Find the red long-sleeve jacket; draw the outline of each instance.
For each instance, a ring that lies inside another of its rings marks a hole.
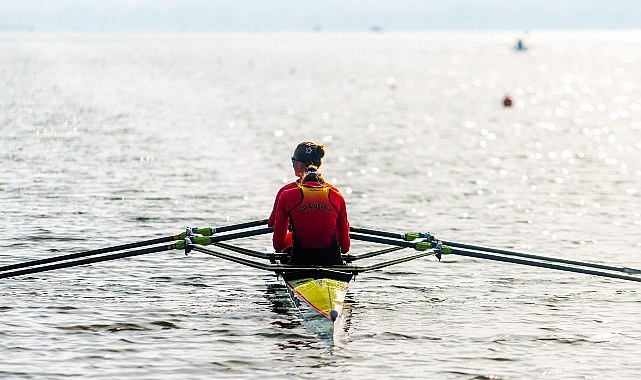
[[[320,184],[316,182],[308,182],[298,187],[283,191],[276,201],[274,216],[273,246],[277,252],[281,252],[292,243],[287,240],[288,228],[291,224],[295,240],[302,249],[330,248],[335,239],[338,243],[343,253],[348,252],[350,247],[349,226],[344,198],[333,186]]]

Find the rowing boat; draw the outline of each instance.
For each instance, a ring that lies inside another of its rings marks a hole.
[[[442,255],[456,255],[478,259],[490,260],[630,281],[641,282],[641,270],[632,268],[543,256],[522,252],[436,239],[432,234],[423,232],[399,233],[351,227],[350,239],[386,246],[382,249],[371,250],[364,253],[343,255],[344,264],[329,266],[303,266],[286,264],[291,258],[286,253],[267,253],[248,249],[226,241],[268,234],[272,232],[271,228],[264,227],[266,220],[248,222],[215,228],[189,228],[178,234],[83,252],[0,266],[0,279],[21,276],[59,269],[171,250],[183,250],[185,254],[195,251],[254,268],[273,272],[283,279],[293,305],[299,312],[305,323],[321,336],[333,337],[337,323],[341,317],[350,282],[357,274],[375,270],[421,258],[433,256],[441,260]],[[354,262],[400,251],[409,248],[420,252],[406,255],[385,261],[362,266],[354,265]]]
[[[348,291],[349,284],[353,277],[352,273],[320,269],[291,272],[285,272],[281,275],[285,283],[290,300],[310,329],[322,337],[333,337],[339,316],[342,316],[343,305]]]

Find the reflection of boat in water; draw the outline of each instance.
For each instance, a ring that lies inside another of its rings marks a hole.
[[[271,306],[271,311],[275,314],[279,316],[276,320],[272,321],[271,324],[276,327],[288,330],[299,328],[301,324],[299,319],[291,308],[291,302],[289,299],[285,285],[282,283],[268,283],[265,292],[265,297]]]

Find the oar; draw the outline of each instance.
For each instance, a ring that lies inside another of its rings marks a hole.
[[[587,262],[558,258],[543,256],[508,250],[497,248],[474,245],[450,241],[441,240],[441,243],[450,247],[474,250],[479,251],[532,259],[566,264],[620,272],[631,274],[641,274],[641,270],[632,268],[613,266],[595,263]],[[369,229],[351,227],[350,230],[372,235],[407,240],[413,240],[417,238],[424,238],[430,241],[435,240],[434,236],[428,233],[414,233],[412,232],[403,234]]]
[[[95,252],[100,250],[91,251],[95,257],[72,261],[67,261],[79,257],[75,254],[60,256],[53,258],[34,261],[26,263],[33,267],[24,269],[0,273],[0,279],[5,278],[59,269],[111,260],[176,249],[181,250],[185,249],[185,240],[180,240],[173,244],[145,248],[139,250],[129,251],[108,255],[100,256]],[[272,228],[264,228],[212,237],[192,237],[192,239],[206,239],[211,242],[215,242],[257,235],[272,232]],[[54,261],[66,261],[55,264],[42,266],[37,265],[47,264]],[[147,241],[148,242],[157,242],[156,240],[166,239],[166,237]],[[143,242],[124,245],[118,247],[135,245],[143,243]]]
[[[151,245],[165,243],[180,239],[180,235],[174,235],[138,242],[125,244],[88,251],[58,256],[42,259],[20,263],[8,265],[0,267],[0,272],[10,271],[12,270],[29,267],[42,265],[55,262],[64,261],[85,257],[99,255],[105,253],[118,251]]]
[[[186,231],[181,234],[157,238],[138,242],[130,243],[82,252],[53,257],[9,265],[0,267],[0,272],[10,271],[18,269],[47,264],[62,261],[72,260],[79,258],[92,256],[129,249],[137,248],[150,245],[161,244],[183,239],[186,237]],[[257,220],[255,221],[242,223],[215,228],[211,227],[204,229],[211,234],[213,230],[213,233],[225,232],[240,229],[263,225],[268,222],[265,220]],[[199,230],[194,228],[190,231],[195,234],[194,230]]]
[[[74,261],[70,261],[44,266],[29,268],[10,272],[0,273],[0,279],[23,275],[71,267],[88,264],[117,259],[135,256],[170,250],[177,249],[175,243],[170,245],[151,247],[138,250],[124,252],[108,255],[89,258]]]
[[[641,270],[632,268],[606,265],[602,264],[580,261],[558,258],[537,255],[514,251],[512,251],[496,248],[473,245],[449,241],[442,241],[443,244],[456,248],[468,249],[477,251],[501,254],[501,255],[519,257],[538,260],[567,264],[571,265],[587,267],[631,274],[641,274]]]
[[[566,271],[605,277],[632,281],[641,282],[641,277],[629,276],[616,273],[612,273],[562,265],[554,264],[547,262],[540,262],[505,256],[495,255],[467,250],[451,248],[449,253],[464,256],[483,259],[505,262],[513,263],[530,266]]]
[[[463,256],[492,260],[546,268],[620,279],[641,282],[641,277],[630,276],[619,274],[580,268],[581,266],[631,274],[641,273],[639,270],[630,268],[610,266],[586,262],[554,258],[504,250],[495,248],[476,246],[453,242],[442,241],[442,254],[455,254]],[[351,233],[350,236],[355,239],[363,240],[385,244],[416,248],[417,247],[423,247],[429,243],[420,241],[415,243],[397,239],[405,239],[403,234],[395,234],[382,231],[359,229],[357,230],[369,233],[377,236],[364,235]],[[483,249],[493,253],[497,253],[500,255],[492,255],[485,253],[473,251],[474,248]],[[540,261],[526,260],[510,256],[523,257]],[[553,264],[553,262],[557,262],[575,266]],[[378,236],[382,236],[392,237],[396,239],[383,238]],[[466,249],[456,249],[462,246]],[[430,240],[434,238],[430,236]]]

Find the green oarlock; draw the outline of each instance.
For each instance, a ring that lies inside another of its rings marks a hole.
[[[404,234],[404,239],[407,241],[412,241],[420,237],[419,233],[411,232]]]
[[[192,233],[201,235],[206,236],[212,236],[214,232],[213,232],[211,227],[199,228],[196,227],[192,228]]]
[[[213,242],[212,241],[210,236],[197,236],[195,237],[191,237],[191,240],[193,244],[200,245],[209,245]]]
[[[191,236],[195,234],[206,236],[210,236],[214,233],[212,233],[212,229],[211,227],[201,228],[194,227],[190,229],[190,233],[191,232],[189,236]],[[186,232],[183,232],[177,235],[176,234],[177,239],[184,239],[188,236]]]
[[[211,243],[211,237],[207,236],[191,236],[189,238],[192,244],[201,245],[210,245]],[[185,249],[185,239],[176,242],[174,245],[176,250],[181,250]]]
[[[415,243],[415,250],[420,251],[424,251],[432,248],[432,244],[429,242],[422,241]]]

